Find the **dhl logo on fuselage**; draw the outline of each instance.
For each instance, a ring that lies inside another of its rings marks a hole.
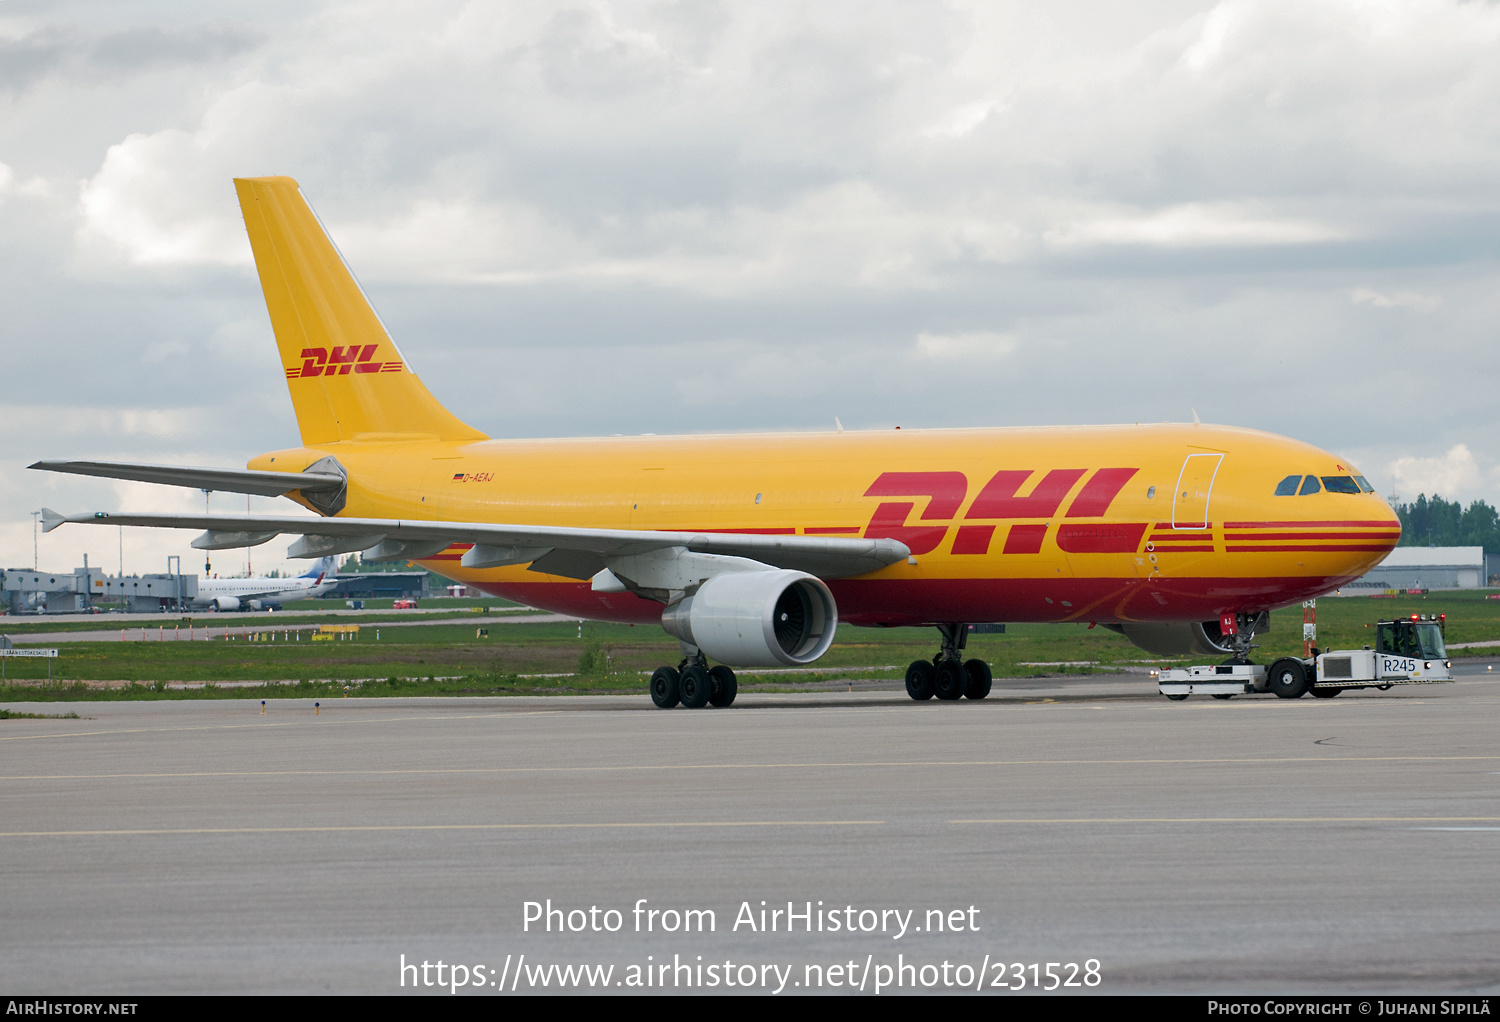
[[[959,524],[952,548],[954,555],[987,555],[1000,520],[1050,518],[1056,516],[1069,492],[1089,470],[1085,469],[1052,469],[1023,497],[1019,492],[1035,470],[1000,470],[980,490]],[[917,521],[953,522],[968,495],[968,480],[962,472],[884,472],[864,494],[868,497],[928,497],[928,503]],[[1061,550],[1071,553],[1112,553],[1136,551],[1148,523],[1063,523],[1057,527],[1056,542]],[[868,538],[893,538],[906,544],[914,555],[931,552],[944,540],[950,525],[906,524],[916,501],[888,501],[879,504],[863,534]],[[1103,468],[1092,473],[1062,515],[1066,519],[1103,517],[1122,488],[1140,470],[1136,468]],[[1049,524],[1011,524],[1002,549],[1005,554],[1039,554]],[[992,524],[967,524],[986,521]]]
[[[301,367],[288,367],[285,374],[288,379],[309,378],[321,376],[348,375],[352,372],[363,374],[387,372],[399,372],[404,368],[401,361],[374,361],[379,344],[336,346],[330,350],[322,347],[302,349],[299,356],[305,360]]]
[[[1003,554],[1039,554],[1051,523],[1034,520],[1061,517],[1053,532],[1058,549],[1069,554],[1138,552],[1144,538],[1147,552],[1169,553],[1214,552],[1213,523],[1087,522],[1069,520],[1103,518],[1124,486],[1139,472],[1138,468],[1105,468],[1093,471],[1063,512],[1065,500],[1089,469],[1050,469],[1024,496],[1019,492],[1036,473],[1032,470],[1000,470],[985,484],[959,521],[950,552],[955,555],[988,555],[1001,522],[1008,519],[1030,519],[1007,526],[1002,549]],[[961,472],[885,472],[864,492],[866,497],[927,498],[928,504],[913,524],[909,522],[916,500],[881,501],[863,532],[866,538],[893,538],[906,544],[914,555],[933,552],[944,541],[968,495],[968,478]],[[1379,520],[1332,520],[1328,521],[1226,522],[1227,553],[1289,552],[1378,552],[1393,549],[1400,537],[1399,522]],[[819,528],[808,533],[859,532],[854,529]]]

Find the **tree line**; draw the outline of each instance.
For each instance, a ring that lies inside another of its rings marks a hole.
[[[1486,553],[1500,553],[1500,512],[1482,500],[1476,500],[1465,509],[1457,502],[1449,502],[1436,495],[1430,498],[1420,494],[1414,502],[1394,504],[1394,508],[1402,524],[1401,546],[1482,546]]]

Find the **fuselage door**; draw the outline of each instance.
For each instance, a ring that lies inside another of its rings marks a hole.
[[[1173,529],[1204,529],[1208,527],[1210,494],[1224,454],[1191,454],[1186,457],[1180,472],[1173,500]]]

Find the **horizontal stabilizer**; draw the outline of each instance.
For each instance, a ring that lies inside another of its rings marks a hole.
[[[209,530],[215,533],[289,534],[302,536],[292,556],[317,556],[332,552],[367,548],[388,541],[418,544],[463,543],[492,548],[514,548],[517,555],[527,547],[553,551],[542,559],[549,562],[571,551],[584,556],[593,569],[573,577],[588,579],[604,566],[601,559],[679,547],[690,551],[744,557],[775,567],[795,569],[829,579],[864,575],[908,558],[911,550],[898,540],[811,536],[621,530],[388,519],[297,516],[115,513],[103,512],[68,517],[44,510],[43,521],[47,530],[68,523]]]
[[[27,466],[33,469],[117,479],[148,482],[207,490],[268,496],[280,496],[295,490],[307,492],[336,491],[346,483],[344,477],[338,473],[306,472],[301,473],[86,461],[43,460]]]

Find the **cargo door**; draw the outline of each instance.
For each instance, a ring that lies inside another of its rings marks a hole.
[[[1188,454],[1182,466],[1174,495],[1172,528],[1177,529],[1204,529],[1208,527],[1211,490],[1224,454]]]

